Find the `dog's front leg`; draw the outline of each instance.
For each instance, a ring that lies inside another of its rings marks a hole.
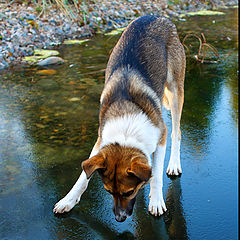
[[[158,145],[156,150],[153,155],[153,156],[152,177],[150,181],[150,190],[149,199],[150,197],[149,204],[149,211],[152,215],[157,216],[159,216],[163,214],[167,209],[164,202],[162,189],[163,185],[163,172],[164,160],[166,149],[166,145]]]
[[[159,216],[163,214],[167,209],[164,202],[162,189],[163,185],[163,171],[165,154],[166,150],[167,138],[167,129],[166,125],[162,119],[161,118],[162,125],[161,123],[162,127],[159,142],[155,151],[153,154],[152,179],[151,177],[150,183],[149,206],[149,211],[152,215],[157,216]]]
[[[88,183],[90,179],[87,179],[86,173],[83,170],[80,176],[70,191],[65,197],[55,204],[53,211],[55,213],[61,213],[68,212],[79,202],[82,195],[85,191],[87,189]],[[98,139],[94,146],[90,155],[90,158],[98,153],[100,144],[100,139]]]
[[[83,170],[80,176],[76,182],[73,187],[67,195],[57,203],[55,205],[53,211],[55,213],[60,213],[69,212],[80,200],[82,194],[83,194],[87,187],[90,179],[87,179],[86,173]]]

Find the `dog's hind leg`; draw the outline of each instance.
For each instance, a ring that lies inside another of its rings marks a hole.
[[[172,124],[171,145],[171,151],[170,160],[167,169],[167,174],[170,175],[178,175],[182,173],[181,165],[180,160],[180,149],[181,137],[180,124],[181,112],[183,100],[174,94],[170,92],[168,93],[169,99],[169,103],[171,111],[172,120]]]
[[[172,121],[171,148],[171,154],[170,159],[167,170],[167,175],[178,175],[182,173],[181,165],[180,160],[180,147],[181,139],[180,122],[183,105],[184,99],[184,87],[185,65],[185,54],[183,48],[178,48],[174,53],[174,57],[169,56],[168,63],[168,74],[167,81],[165,86],[164,93],[165,97],[167,98],[168,106],[171,112]]]
[[[150,190],[149,199],[150,197],[149,204],[149,211],[152,215],[157,216],[159,216],[163,214],[167,209],[164,202],[162,189],[163,183],[163,171],[165,154],[166,150],[167,136],[167,128],[165,124],[162,119],[163,129],[162,127],[162,132],[160,140],[155,152],[153,154],[152,179],[151,177],[150,184]]]
[[[88,183],[90,179],[87,179],[87,177],[85,171],[82,171],[82,172],[78,179],[72,188],[66,196],[57,203],[55,205],[53,211],[55,213],[61,213],[68,212],[79,202],[82,195],[85,191],[87,189]],[[99,149],[100,143],[100,138],[98,138],[98,139],[94,146],[90,155],[90,157],[91,157],[97,154]]]

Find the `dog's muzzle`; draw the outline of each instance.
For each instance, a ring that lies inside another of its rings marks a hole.
[[[134,204],[136,200],[136,198],[131,199],[128,203],[128,205],[126,209],[122,209],[122,207],[119,198],[116,202],[115,200],[114,202],[113,213],[114,211],[116,221],[121,222],[125,221],[127,218],[128,217],[132,215]]]
[[[123,211],[117,214],[115,214],[115,217],[116,221],[120,222],[124,222],[128,216],[127,216]]]

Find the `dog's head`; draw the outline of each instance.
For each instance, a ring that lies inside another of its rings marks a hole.
[[[132,214],[133,208],[136,198],[136,196],[141,187],[143,187],[147,183],[151,176],[151,167],[147,164],[147,160],[145,155],[139,150],[134,148],[124,147],[117,144],[111,144],[101,149],[99,153],[95,156],[87,160],[82,163],[82,167],[86,174],[89,179],[95,171],[98,171],[102,179],[105,188],[113,197],[114,201],[114,205],[113,210],[117,221],[122,222],[129,216]]]

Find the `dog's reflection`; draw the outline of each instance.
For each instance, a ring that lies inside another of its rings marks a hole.
[[[133,215],[133,218],[128,220],[129,228],[130,229],[126,230],[126,225],[116,224],[113,215],[108,215],[111,224],[105,222],[96,217],[96,215],[86,214],[81,207],[77,208],[66,216],[74,222],[75,227],[82,229],[83,226],[87,226],[87,231],[83,229],[82,236],[91,232],[96,233],[104,239],[123,239],[125,240],[130,239],[159,240],[163,239],[176,240],[188,240],[186,221],[184,217],[185,216],[182,204],[182,198],[181,179],[179,178],[172,179],[168,186],[166,197],[167,212],[162,217],[153,217],[148,212],[148,190],[142,189],[139,193],[136,203],[136,208]],[[99,197],[96,201],[100,204],[96,208],[99,209],[105,204],[111,203],[111,197],[106,202],[102,201],[104,199]],[[100,185],[101,183],[100,178],[95,178],[95,184]],[[64,229],[68,228],[68,223],[63,221],[61,224],[65,225]],[[90,196],[86,196],[86,200],[90,198]],[[63,214],[60,218],[64,218]],[[63,229],[62,225],[59,229]]]
[[[136,224],[135,237],[139,239],[149,240],[154,239],[158,240],[163,239],[180,240],[184,240],[188,239],[186,221],[184,217],[184,213],[182,205],[182,197],[181,180],[179,177],[172,179],[168,186],[166,197],[166,201],[167,211],[162,217],[155,218],[150,215],[146,215],[147,203],[146,198],[148,195],[142,191],[137,201],[137,208],[134,216],[134,220],[138,223]],[[145,210],[139,210],[143,208]]]
[[[169,183],[166,198],[166,202],[168,209],[168,213],[164,216],[164,220],[168,234],[170,239],[188,239],[187,233],[186,222],[185,218],[184,217],[184,213],[181,200],[182,200],[182,192],[180,178],[175,178]]]

